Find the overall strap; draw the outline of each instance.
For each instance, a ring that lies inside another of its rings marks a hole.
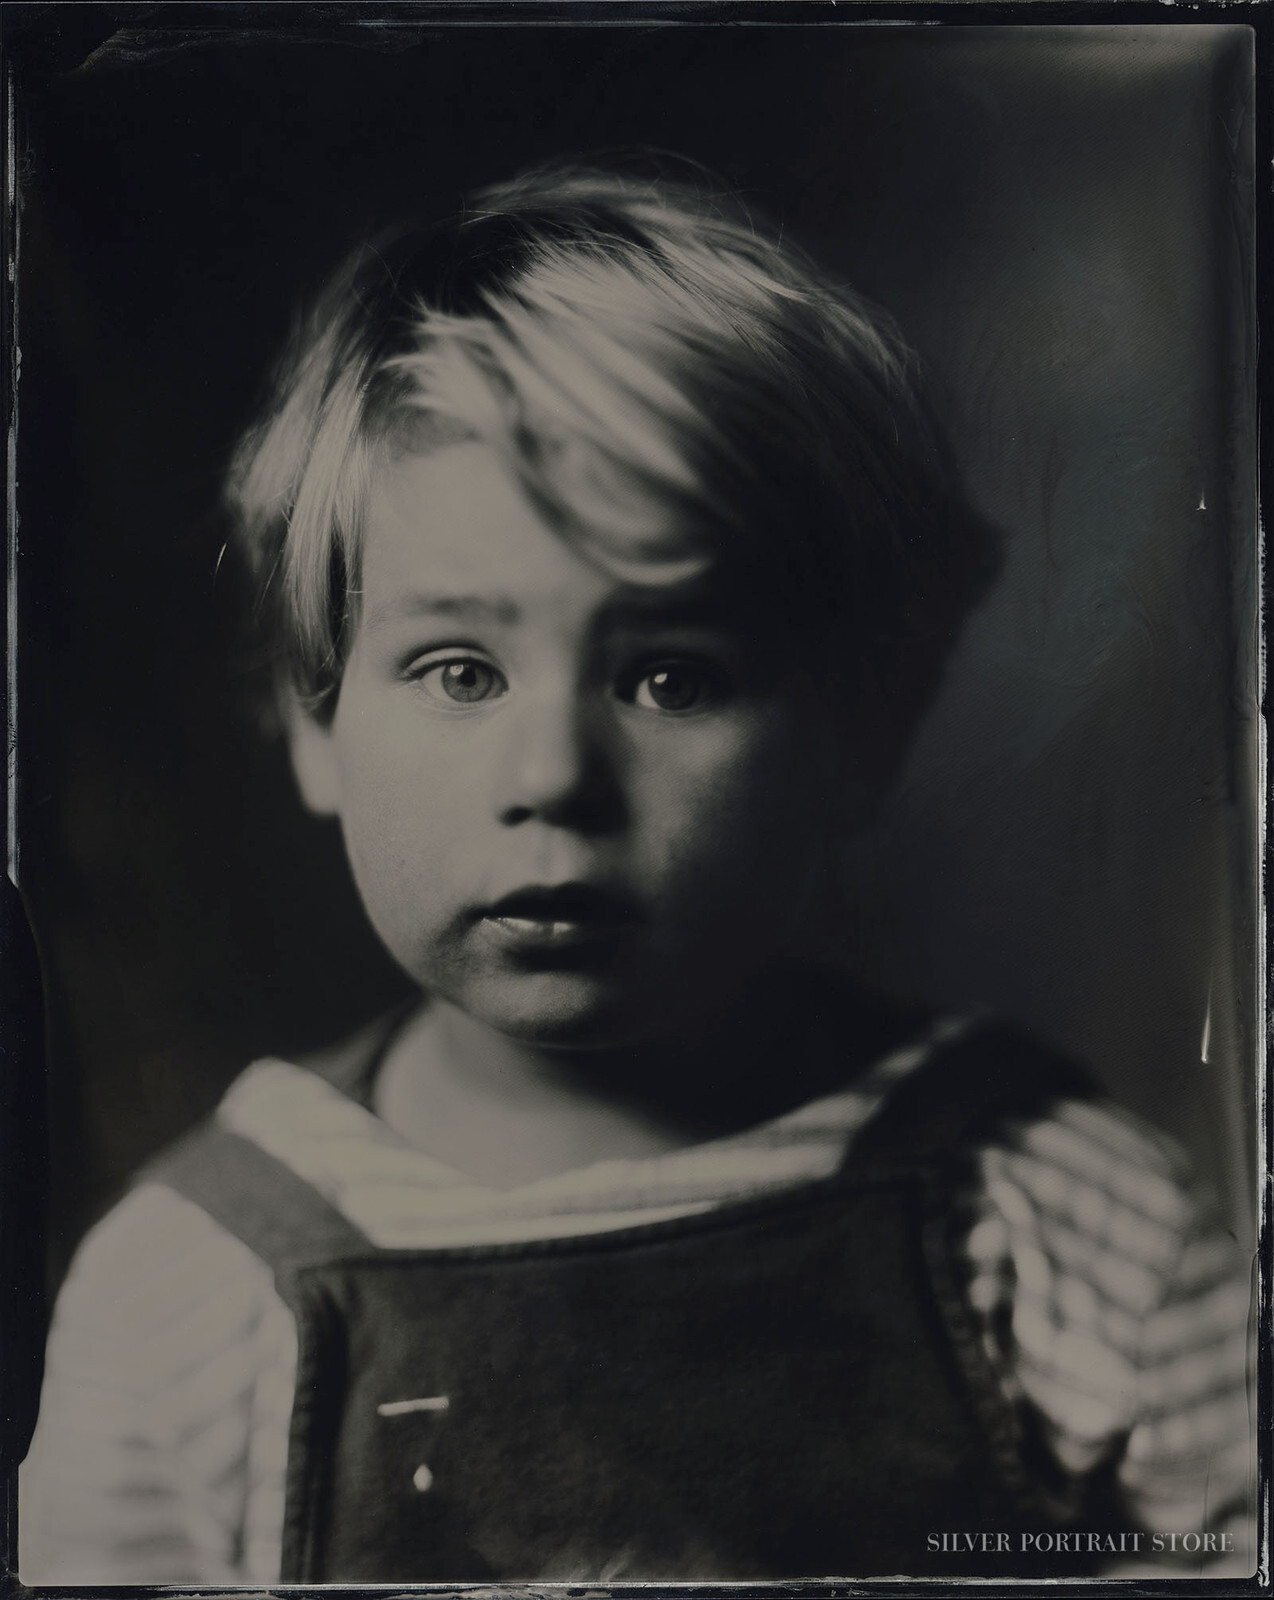
[[[236,1237],[279,1276],[285,1269],[305,1262],[353,1253],[366,1254],[371,1246],[363,1233],[307,1182],[259,1146],[213,1121],[202,1124],[140,1173],[137,1181],[163,1184],[200,1206],[211,1218]]]
[[[841,1171],[841,1180],[900,1175],[920,1184],[916,1237],[935,1312],[961,1375],[965,1393],[1002,1485],[1029,1526],[1052,1527],[1078,1513],[1078,1507],[1052,1497],[1026,1465],[1028,1446],[1021,1412],[1008,1401],[1000,1376],[989,1364],[981,1332],[967,1298],[959,1215],[951,1209],[951,1181],[965,1160],[1007,1119],[1042,1117],[1057,1098],[1091,1099],[1096,1087],[1088,1074],[1073,1062],[1004,1022],[981,1022],[933,1045],[928,1058],[904,1080],[851,1144]]]
[[[951,1039],[935,1044],[927,1058],[887,1097],[883,1106],[852,1142],[845,1166],[861,1172],[865,1164],[913,1168],[934,1166],[968,1148],[1005,1119],[1039,1116],[1055,1098],[1092,1098],[1096,1086],[1084,1070],[1064,1056],[1039,1043],[1014,1025],[994,1021],[974,1024]]]
[[[212,1119],[202,1124],[141,1172],[137,1181],[162,1183],[195,1203],[273,1269],[277,1278],[286,1268],[345,1255],[367,1253],[370,1241],[315,1188],[264,1149]],[[330,1048],[307,1056],[297,1062],[369,1110],[376,1069],[398,1028],[420,1001],[414,996]]]

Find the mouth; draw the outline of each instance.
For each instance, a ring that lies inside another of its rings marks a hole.
[[[639,909],[627,895],[585,884],[569,884],[558,886],[531,886],[518,890],[479,910],[478,916],[484,928],[502,944],[527,950],[563,950],[609,942],[630,930],[639,920]]]

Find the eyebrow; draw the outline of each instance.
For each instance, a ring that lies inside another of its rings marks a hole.
[[[612,598],[602,607],[596,622],[602,629],[659,626],[727,626],[734,620],[733,611],[719,596],[696,589],[673,596],[663,589],[637,590]],[[484,623],[512,627],[522,620],[522,607],[511,597],[407,591],[373,607],[366,618],[370,630],[421,617],[445,618],[473,624]]]
[[[373,607],[367,618],[367,627],[372,628],[418,617],[441,617],[470,622],[484,622],[510,626],[518,622],[521,612],[516,602],[504,596],[446,595],[409,591]]]

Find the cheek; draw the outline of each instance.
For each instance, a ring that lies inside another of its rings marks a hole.
[[[803,733],[798,722],[775,715],[709,730],[698,740],[690,738],[673,755],[648,763],[643,810],[653,819],[664,850],[663,864],[670,883],[679,884],[687,897],[710,892],[727,915],[735,915],[737,906],[764,897],[768,902],[803,898],[811,877],[824,870],[832,804],[828,771],[817,740]]]
[[[340,756],[341,822],[353,874],[373,924],[397,954],[420,926],[422,911],[427,922],[432,904],[445,904],[451,871],[463,856],[466,827],[471,827],[475,810],[463,786],[457,783],[458,763],[446,761],[421,738],[419,728],[395,727],[393,719],[352,716],[342,732]]]

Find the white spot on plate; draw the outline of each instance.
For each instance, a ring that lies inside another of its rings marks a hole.
[[[444,1395],[385,1402],[377,1405],[377,1413],[383,1417],[391,1417],[421,1412],[439,1412],[447,1410],[449,1406],[449,1397]]]

